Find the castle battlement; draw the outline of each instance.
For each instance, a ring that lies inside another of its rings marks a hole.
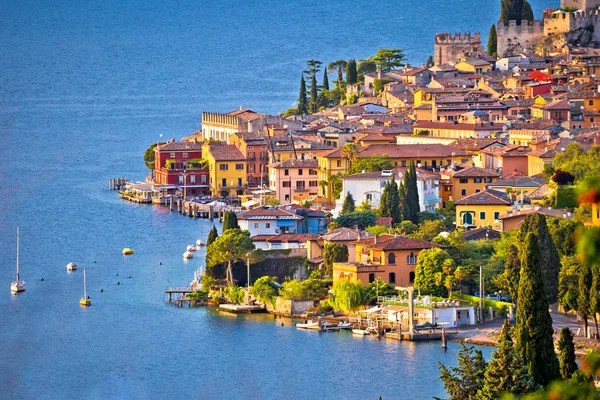
[[[595,32],[600,31],[600,9],[581,10],[573,12],[564,12],[557,10],[548,9],[544,11],[544,35],[549,36],[549,35],[565,33],[579,29],[593,27],[594,35],[596,42],[600,36]]]
[[[534,21],[524,20],[520,21],[518,25],[516,20],[511,20],[507,22],[501,21],[498,22],[496,27],[497,31],[516,30],[538,29],[543,27],[543,22],[539,20],[532,20]]]
[[[515,19],[507,22],[503,21],[499,21],[496,28],[497,32],[497,51],[499,57],[512,56],[528,50],[532,50],[535,46],[544,36],[544,23],[539,20],[530,21],[522,20],[519,25]]]
[[[481,33],[477,32],[473,34],[469,33],[451,33],[446,32],[442,33],[437,33],[435,36],[435,44],[471,44],[475,42],[480,43],[480,34]]]

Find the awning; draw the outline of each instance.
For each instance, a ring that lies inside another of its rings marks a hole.
[[[244,202],[240,205],[243,207],[251,207],[255,205],[259,204],[259,202],[253,200],[249,200],[249,201]]]

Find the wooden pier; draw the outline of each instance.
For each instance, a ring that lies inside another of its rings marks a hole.
[[[168,287],[165,291],[165,295],[168,295],[168,301],[171,302],[174,300],[180,300],[185,298],[187,294],[192,293],[193,291],[189,286],[187,287]]]
[[[176,211],[181,214],[194,218],[203,218],[212,220],[216,219],[222,221],[225,211],[231,210],[236,211],[236,209],[226,206],[227,207],[210,205],[193,201],[185,201],[181,198],[171,197],[164,204],[172,211]]]
[[[119,178],[111,179],[109,181],[109,190],[113,191],[114,190],[120,190],[124,189],[126,185],[130,183],[130,182],[123,177]]]

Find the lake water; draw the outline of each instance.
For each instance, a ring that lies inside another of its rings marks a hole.
[[[424,62],[433,49],[433,34],[439,31],[482,31],[484,37],[499,13],[499,1],[384,1],[373,3],[333,1],[128,1],[51,1],[11,0],[0,3],[0,199],[0,355],[0,398],[76,399],[179,398],[235,399],[240,398],[403,398],[426,399],[443,393],[436,362],[455,363],[456,343],[443,353],[437,343],[388,343],[341,333],[321,335],[295,330],[290,320],[274,320],[268,316],[225,318],[206,308],[178,309],[164,302],[163,291],[170,284],[188,284],[204,256],[185,262],[181,257],[186,245],[206,236],[211,226],[208,221],[191,219],[156,208],[125,203],[108,190],[108,179],[120,176],[142,180],[146,172],[141,156],[148,144],[163,137],[182,137],[197,129],[202,110],[223,112],[243,106],[274,114],[291,106],[296,97],[300,72],[306,59],[332,60],[369,57],[380,47],[403,47],[412,63]],[[15,226],[21,225],[21,264],[28,291],[18,296],[8,294],[15,263]],[[67,275],[64,265],[73,261],[86,268],[93,307],[80,309],[82,270]],[[535,13],[557,4],[532,0]],[[137,251],[132,257],[121,256],[123,246]]]

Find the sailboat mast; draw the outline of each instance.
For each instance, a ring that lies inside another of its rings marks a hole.
[[[84,268],[84,299],[87,299],[86,288],[86,271]]]
[[[18,284],[19,280],[19,260],[20,242],[19,244],[20,238],[20,234],[19,227],[17,227],[17,244],[16,263],[16,281]]]

